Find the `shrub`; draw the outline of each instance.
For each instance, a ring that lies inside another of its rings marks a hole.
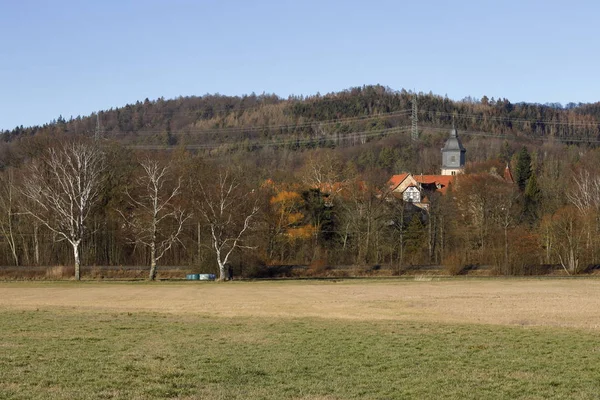
[[[51,266],[46,269],[46,276],[45,274],[46,279],[57,280],[64,279],[68,279],[74,277],[75,270],[73,266]]]

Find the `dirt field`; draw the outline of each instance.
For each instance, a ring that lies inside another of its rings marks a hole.
[[[306,282],[160,283],[155,284],[135,283],[73,283],[0,283],[0,310],[66,308],[81,310],[118,311],[140,311],[213,315],[214,316],[318,317],[336,319],[391,319],[436,322],[555,326],[600,330],[600,280],[585,279],[567,280],[500,280],[441,281],[437,282],[375,281]]]

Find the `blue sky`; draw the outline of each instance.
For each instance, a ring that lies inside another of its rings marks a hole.
[[[600,1],[471,1],[300,1],[180,1],[112,1],[64,1],[0,0],[0,129],[11,129],[18,125],[42,124],[62,115],[66,118],[120,106],[139,100],[216,93],[232,95],[267,92],[281,95],[326,93],[366,84],[383,84],[395,89],[413,89],[461,99],[467,96],[505,97],[514,102],[600,102],[600,22]]]

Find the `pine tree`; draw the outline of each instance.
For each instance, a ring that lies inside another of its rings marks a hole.
[[[526,147],[524,146],[517,155],[517,159],[515,173],[515,181],[522,192],[525,190],[528,181],[531,176],[532,172],[531,167],[531,157]]]
[[[506,163],[510,162],[512,155],[512,150],[508,142],[508,141],[505,140],[500,151],[499,157],[502,162]]]
[[[414,214],[411,220],[406,229],[405,234],[405,244],[406,253],[412,255],[413,257],[418,259],[419,254],[425,246],[425,242],[426,238],[424,226],[420,219],[418,214]]]
[[[541,198],[541,190],[537,184],[537,180],[535,172],[532,172],[530,177],[527,183],[524,193],[524,215],[525,219],[532,223],[536,222],[539,217],[539,209]]]

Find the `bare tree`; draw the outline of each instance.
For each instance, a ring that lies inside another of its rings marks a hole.
[[[18,215],[17,206],[17,201],[16,197],[17,193],[14,180],[14,172],[12,169],[8,169],[0,178],[0,232],[4,237],[8,244],[14,261],[16,266],[19,266],[19,258],[17,252],[16,230],[18,224],[15,217]]]
[[[342,187],[342,183],[346,183],[342,176],[343,165],[341,159],[332,154],[324,153],[320,153],[315,156],[310,156],[305,166],[304,167],[301,175],[303,183],[309,187],[314,188],[318,188],[322,190],[332,190],[337,193],[341,191]]]
[[[124,218],[132,234],[131,242],[145,246],[150,249],[150,265],[149,280],[155,280],[157,272],[157,263],[176,242],[180,242],[180,236],[182,232],[184,223],[190,218],[189,214],[175,204],[176,200],[181,192],[181,181],[180,177],[174,187],[169,188],[167,184],[169,169],[155,160],[146,159],[140,163],[144,173],[135,182],[136,187],[140,189],[139,194],[133,195],[128,191],[129,207],[127,212],[119,211]]]
[[[249,248],[244,244],[243,237],[251,227],[251,223],[259,210],[256,200],[252,201],[252,195],[254,191],[245,190],[241,182],[229,170],[218,174],[214,181],[208,184],[199,184],[201,199],[198,209],[209,226],[211,235],[211,246],[214,252],[219,269],[219,280],[226,280],[226,266],[232,253],[238,248]]]
[[[502,229],[504,242],[503,251],[503,261],[502,266],[505,274],[508,274],[522,271],[514,271],[514,268],[511,269],[510,256],[509,252],[510,248],[509,241],[509,229],[515,225],[517,212],[516,208],[520,193],[514,185],[505,183],[498,183],[496,190],[492,192],[492,206],[491,219],[494,224]]]
[[[553,249],[557,256],[561,265],[567,274],[575,274],[579,272],[581,263],[582,249],[585,238],[585,232],[583,228],[583,218],[576,208],[572,206],[565,206],[554,213],[550,222],[550,235],[552,235]]]
[[[24,180],[22,193],[30,201],[25,206],[28,213],[63,240],[68,241],[72,247],[75,267],[75,279],[80,280],[80,245],[85,233],[85,225],[91,211],[97,200],[103,182],[102,175],[104,168],[104,155],[97,146],[84,143],[76,143],[64,144],[60,149],[52,148],[37,162],[32,163],[29,168],[29,174]]]
[[[587,255],[591,257],[588,261],[594,262],[596,258],[598,232],[600,231],[600,176],[590,173],[587,169],[583,169],[572,179],[572,187],[567,191],[566,196],[570,203],[574,205],[580,214],[583,224],[582,228],[585,232],[585,244]]]
[[[578,210],[584,214],[593,208],[597,209],[600,208],[600,176],[593,176],[588,170],[581,170],[573,179],[573,188],[566,193],[567,198]]]

